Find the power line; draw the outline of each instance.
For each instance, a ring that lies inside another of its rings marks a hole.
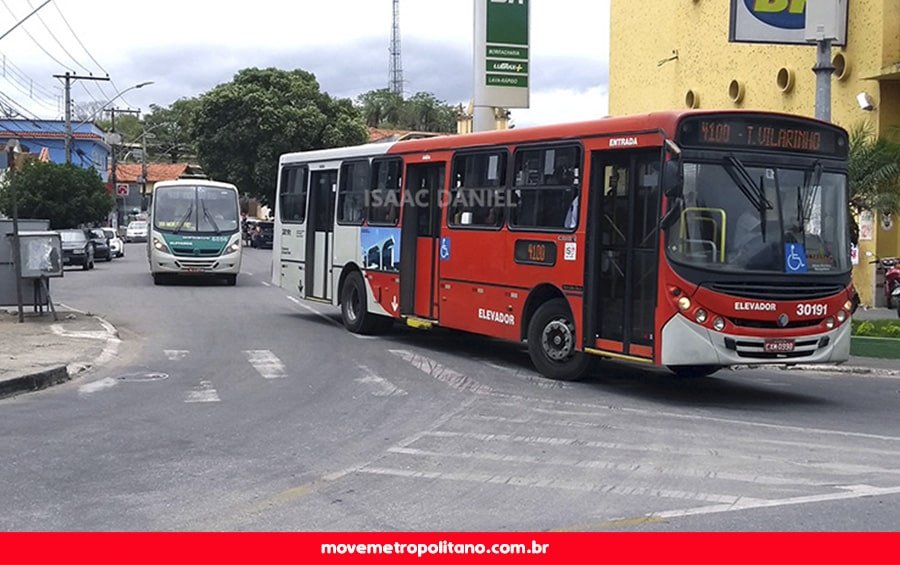
[[[71,67],[62,62],[45,49],[43,45],[33,37],[27,29],[23,28],[24,33],[49,57],[55,62],[62,67],[71,70]],[[17,17],[13,11],[9,6],[5,0],[0,0],[0,1],[13,18],[16,19]]]
[[[59,96],[59,92],[55,92],[36,81],[21,68],[16,65],[6,54],[0,53],[0,57],[2,57],[2,62],[4,74],[7,72],[16,76],[23,81],[27,82],[31,86],[40,91],[46,97],[52,99],[57,99]]]
[[[90,74],[92,70],[83,65],[79,60],[74,57],[71,53],[62,43],[46,23],[40,14],[36,15],[41,24],[46,30],[54,41],[71,60],[78,66]],[[30,0],[26,0],[30,8],[34,8]]]

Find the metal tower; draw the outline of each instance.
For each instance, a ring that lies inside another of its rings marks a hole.
[[[393,93],[403,96],[404,86],[401,52],[400,25],[399,24],[399,0],[393,0],[393,18],[390,50],[389,90]]]

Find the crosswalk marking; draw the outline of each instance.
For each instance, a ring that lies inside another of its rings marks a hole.
[[[275,354],[268,350],[248,350],[244,352],[252,366],[266,379],[277,379],[286,377],[284,364],[281,361]]]
[[[184,359],[188,356],[190,352],[186,350],[167,350],[163,350],[168,360],[173,361]]]
[[[365,376],[355,379],[356,382],[370,386],[375,389],[371,394],[376,397],[403,396],[407,395],[406,391],[396,386],[387,380],[379,376],[371,369],[364,365],[357,365],[365,374]]]
[[[186,393],[184,403],[201,403],[220,402],[220,397],[210,381],[201,381],[196,387]]]
[[[86,384],[80,386],[78,390],[79,394],[89,394],[115,386],[117,384],[117,380],[112,378],[106,378]]]
[[[471,392],[477,394],[489,394],[493,392],[491,388],[467,376],[453,370],[428,357],[406,350],[388,350],[393,354],[425,373],[455,389],[466,392]]]

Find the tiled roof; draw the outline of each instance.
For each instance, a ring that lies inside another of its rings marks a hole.
[[[187,163],[178,163],[174,164],[160,163],[147,163],[147,182],[152,183],[169,180],[175,180],[190,170],[197,168]],[[116,178],[117,182],[130,183],[136,183],[142,172],[142,164],[136,164],[129,163],[125,164],[118,164],[116,170]]]
[[[398,130],[370,127],[368,128],[369,134],[369,142],[372,143],[383,141],[396,141],[409,132],[406,130]]]

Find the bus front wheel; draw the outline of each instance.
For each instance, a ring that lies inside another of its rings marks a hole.
[[[359,334],[372,334],[385,331],[392,325],[393,319],[373,314],[367,310],[367,294],[364,280],[360,272],[356,271],[347,276],[341,294],[341,308],[342,322],[348,331]]]
[[[533,364],[542,375],[551,379],[563,381],[575,381],[584,377],[590,365],[591,359],[588,355],[576,350],[576,331],[568,304],[562,297],[547,302],[538,308],[528,325],[528,349]]]

